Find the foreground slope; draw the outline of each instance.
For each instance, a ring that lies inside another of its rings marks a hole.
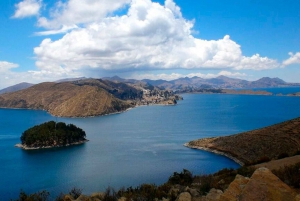
[[[59,83],[52,83],[48,82],[35,85],[27,89],[7,94],[0,95],[0,107],[13,108],[41,109],[47,111],[51,114],[56,116],[73,117],[80,117],[100,115],[123,111],[130,107],[130,104],[115,97],[100,87],[88,85],[77,85],[71,82]]]
[[[259,129],[234,135],[221,137],[206,138],[192,141],[185,145],[192,148],[202,149],[215,152],[226,155],[235,159],[242,164],[254,164],[270,160],[288,156],[292,156],[300,152],[300,118],[296,118],[288,121]]]

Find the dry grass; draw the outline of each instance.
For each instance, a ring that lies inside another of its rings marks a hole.
[[[280,158],[283,156],[293,156],[299,153],[300,147],[300,118],[296,118],[288,121],[264,128],[251,131],[229,136],[215,138],[205,139],[196,140],[188,143],[188,145],[196,147],[202,147],[207,148],[229,154],[248,165],[253,164],[264,162],[268,160],[272,160]]]

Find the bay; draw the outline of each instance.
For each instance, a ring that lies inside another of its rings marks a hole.
[[[238,164],[228,158],[203,151],[190,149],[183,146],[185,142],[199,138],[228,135],[259,128],[277,123],[300,116],[300,97],[270,96],[228,95],[216,94],[183,94],[184,100],[178,102],[177,106],[146,106],[134,108],[124,113],[90,118],[59,118],[53,117],[44,111],[26,110],[0,109],[0,193],[3,200],[17,197],[21,189],[29,193],[45,190],[49,191],[54,198],[61,192],[67,192],[74,187],[83,189],[83,193],[88,194],[98,191],[102,191],[109,186],[116,188],[134,186],[144,183],[163,184],[174,171],[178,172],[185,168],[196,174],[203,174],[212,173],[224,168],[238,168]],[[45,150],[25,151],[13,146],[20,141],[21,133],[30,127],[51,120],[72,123],[86,131],[89,142],[85,144],[71,147]]]

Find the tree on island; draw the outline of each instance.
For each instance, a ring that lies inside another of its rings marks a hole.
[[[70,124],[66,125],[65,123],[61,122],[57,123],[53,121],[50,121],[30,128],[22,133],[21,140],[22,145],[24,146],[33,148],[50,146],[51,147],[66,146],[66,145],[84,141],[86,140],[86,133],[82,129],[75,126],[76,125]]]

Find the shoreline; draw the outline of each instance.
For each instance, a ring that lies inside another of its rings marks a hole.
[[[239,165],[244,166],[245,164],[235,157],[234,157],[231,155],[227,153],[219,151],[214,149],[198,146],[193,146],[188,143],[190,142],[186,143],[185,142],[184,146],[192,149],[196,149],[205,151],[217,154],[217,155],[221,155],[226,157],[234,161],[239,164]]]
[[[135,105],[124,110],[110,113],[104,114],[95,115],[81,116],[57,116],[52,114],[47,110],[43,109],[29,108],[18,108],[4,107],[0,107],[0,109],[4,109],[21,110],[29,110],[44,111],[51,115],[51,116],[61,118],[92,118],[96,117],[112,115],[125,113],[126,112],[132,109],[142,106],[156,106],[154,105],[163,106],[174,106],[177,104],[165,104],[161,103],[157,104],[150,103],[152,104],[145,104]]]
[[[35,147],[28,147],[25,145],[23,145],[19,143],[14,145],[15,147],[20,148],[24,150],[34,150],[47,149],[56,148],[67,147],[77,145],[83,144],[89,141],[90,140],[84,140],[82,141],[76,142],[64,145],[52,146]]]

